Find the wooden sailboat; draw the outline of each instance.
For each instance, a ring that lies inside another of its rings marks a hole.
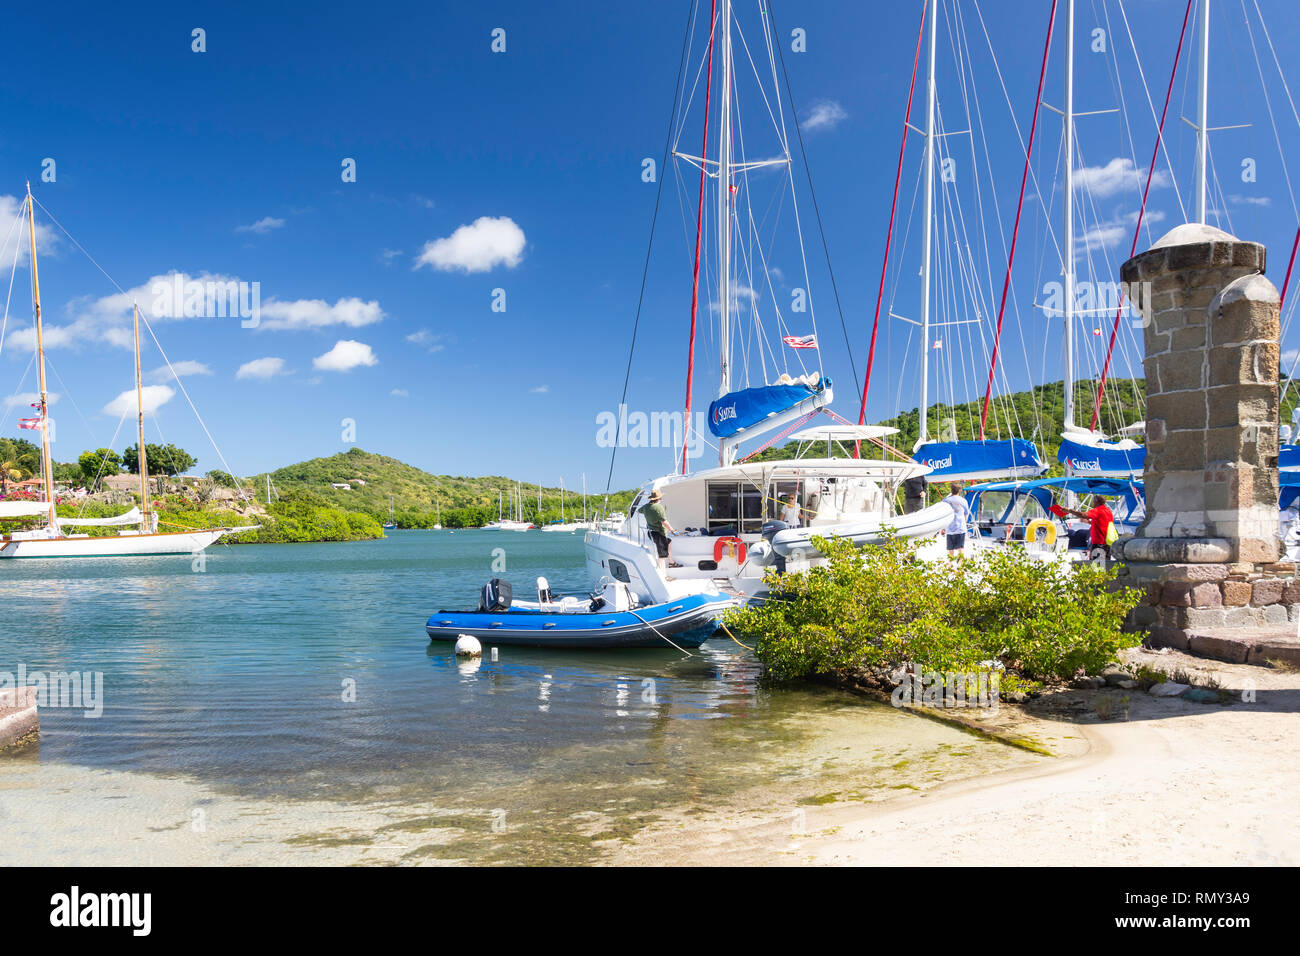
[[[134,307],[134,349],[137,402],[138,465],[141,481],[141,505],[122,515],[108,518],[77,518],[63,519],[58,516],[49,439],[49,425],[43,331],[32,194],[28,183],[25,205],[29,228],[35,329],[36,333],[41,443],[41,461],[45,500],[41,502],[0,502],[0,519],[44,515],[48,519],[45,527],[27,531],[16,531],[0,538],[0,558],[131,557],[153,555],[198,553],[228,533],[252,528],[220,528],[159,532],[157,514],[152,511],[148,483],[147,453],[144,439],[139,318],[138,305]],[[93,526],[123,526],[137,523],[137,530],[120,527],[115,535],[93,536],[83,533],[67,533],[64,528]]]

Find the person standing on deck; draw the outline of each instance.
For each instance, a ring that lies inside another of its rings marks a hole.
[[[962,484],[954,481],[950,486],[950,494],[943,501],[952,508],[954,515],[946,530],[946,546],[949,556],[960,555],[964,548],[967,529],[970,518],[970,507],[962,493]]]
[[[1109,538],[1114,522],[1114,515],[1100,495],[1092,497],[1092,508],[1085,512],[1077,510],[1065,509],[1066,513],[1090,521],[1089,545],[1090,555],[1095,556],[1099,548],[1108,563],[1111,557]]]
[[[923,475],[907,479],[903,482],[904,496],[904,514],[912,514],[923,509],[925,504],[927,487],[927,482]]]
[[[792,492],[786,496],[785,503],[781,511],[780,520],[785,523],[790,527],[801,527],[801,511],[796,499],[796,494]]]
[[[653,489],[649,496],[648,503],[639,509],[645,521],[648,533],[656,548],[658,566],[662,569],[666,569],[669,552],[669,539],[667,535],[676,533],[666,515],[666,511],[661,503],[662,495],[658,489]]]

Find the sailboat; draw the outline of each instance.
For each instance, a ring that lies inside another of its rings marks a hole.
[[[394,514],[394,496],[390,494],[389,513],[388,521],[383,524],[383,530],[393,530],[397,527]]]
[[[824,560],[811,539],[814,534],[871,544],[891,536],[932,536],[951,522],[952,510],[942,503],[905,516],[894,513],[894,493],[904,480],[929,473],[930,468],[908,458],[808,458],[768,461],[738,460],[741,444],[812,419],[833,401],[832,385],[818,369],[777,374],[776,368],[749,369],[759,380],[738,378],[732,359],[748,351],[748,343],[733,334],[753,316],[741,316],[739,302],[755,284],[742,282],[742,263],[754,268],[750,224],[749,185],[762,182],[747,173],[766,167],[793,168],[785,131],[780,89],[762,91],[776,135],[777,158],[748,160],[742,154],[754,138],[736,135],[732,106],[741,101],[734,66],[749,59],[743,50],[779,48],[767,11],[760,18],[761,39],[744,43],[739,58],[733,58],[733,3],[717,0],[715,21],[698,35],[708,41],[708,77],[712,77],[715,48],[720,69],[717,118],[711,129],[712,79],[705,80],[703,142],[699,156],[674,148],[676,158],[699,170],[700,177],[682,451],[678,470],[642,484],[619,530],[592,530],[585,537],[587,570],[594,581],[613,579],[627,584],[639,600],[656,603],[719,588],[746,598],[763,592],[762,576],[772,566],[794,571]],[[714,264],[718,359],[716,396],[708,408],[708,430],[718,450],[717,464],[694,472],[688,471],[695,335],[706,188],[711,181],[716,205]],[[641,510],[657,492],[675,530],[663,568]],[[784,499],[793,493],[803,518],[795,528],[778,520]],[[896,430],[877,426],[850,426],[863,441],[880,442]],[[815,344],[815,323],[811,336],[777,335],[791,350]],[[793,175],[789,175],[790,201],[794,203]],[[771,84],[778,85],[773,62]]]
[[[515,513],[514,519],[502,519],[498,521],[497,526],[498,530],[525,531],[532,529],[533,524],[523,519],[522,484],[517,483],[512,492],[512,503]]]
[[[570,522],[566,520],[565,507],[565,487],[562,477],[560,481],[561,494],[560,498],[561,516],[559,521],[542,525],[541,530],[549,532],[558,532],[575,533],[579,530],[587,530],[582,522]]]
[[[31,530],[14,531],[0,537],[0,558],[130,557],[198,553],[227,534],[257,527],[194,529],[160,533],[158,514],[152,509],[143,418],[143,393],[140,352],[140,321],[138,305],[133,305],[135,381],[137,397],[138,468],[140,476],[140,505],[121,515],[105,518],[63,518],[58,515],[49,436],[49,414],[33,200],[29,182],[24,206],[29,231],[39,394],[39,418],[29,426],[41,433],[41,465],[45,500],[41,502],[0,501],[0,519],[45,516],[46,526]],[[117,534],[91,536],[85,533],[70,533],[65,528],[96,527],[118,527]]]
[[[440,502],[435,502],[436,512],[436,522],[432,530],[442,530],[440,506]]]

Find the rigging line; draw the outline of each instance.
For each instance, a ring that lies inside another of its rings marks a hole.
[[[1241,0],[1242,13],[1252,50],[1273,135],[1294,215],[1300,218],[1300,208],[1298,208],[1285,153],[1283,149],[1277,124],[1264,78],[1258,50],[1256,46],[1254,33],[1245,6],[1245,0]]]
[[[1129,256],[1133,257],[1140,234],[1156,160],[1164,140],[1163,131],[1178,69],[1181,53],[1192,8],[1193,0],[1188,0],[1185,12],[1166,95],[1157,130],[1156,140],[1148,170]],[[1121,294],[1099,383],[1090,428],[1096,430],[1105,386],[1125,301]]]
[[[788,97],[809,189],[829,274],[856,391],[859,381],[851,343],[834,273],[828,246],[802,135],[802,126],[797,115],[791,86],[781,44],[776,44]],[[808,292],[809,310],[815,332],[816,326],[812,303],[811,288]],[[775,15],[769,0],[768,5],[770,18],[775,26]],[[793,170],[788,165],[792,194],[794,190]],[[804,254],[802,235],[797,226],[802,257]],[[799,218],[796,204],[795,209],[796,224]],[[806,257],[803,269],[807,277]],[[819,349],[819,365],[821,365],[821,350]]]
[[[15,238],[14,245],[14,255],[6,298],[3,319],[0,323],[0,354],[2,354],[6,336],[7,324],[16,274],[19,252],[22,247],[21,241]],[[26,216],[25,203],[21,214],[14,219],[9,235],[13,236],[19,225],[25,222]],[[5,243],[9,243],[9,237],[6,237]]]
[[[620,409],[625,406],[647,280],[653,243],[665,176],[658,176],[656,194],[634,322],[634,326],[629,350],[622,393],[619,405]],[[696,14],[697,0],[692,0],[688,13],[688,18],[684,36],[677,80],[674,85],[674,99],[670,114],[665,142],[663,166],[668,165],[671,148],[673,127],[677,117],[677,109],[680,99],[680,90],[691,30]],[[621,437],[623,415],[616,415],[618,422],[615,441],[611,451],[604,506],[607,511],[617,450]],[[683,437],[687,434],[688,423],[683,422]]]
[[[1149,86],[1146,80],[1141,60],[1137,52],[1136,45],[1123,1],[1119,0],[1117,4],[1133,54],[1144,94],[1153,120],[1156,116]],[[1186,222],[1187,215],[1173,161],[1169,153],[1167,144],[1161,136],[1158,140],[1158,147],[1164,156],[1166,166],[1170,175],[1170,184],[1174,190],[1181,215]],[[1184,101],[1186,90],[1186,78],[1185,76]]]
[[[858,421],[858,425],[865,424],[866,405],[874,361],[881,312],[901,180],[908,130],[926,18],[929,3],[924,1],[911,78],[899,151],[886,238],[875,307]],[[855,442],[855,457],[860,457],[861,442]]]
[[[1012,232],[1007,271],[1004,281],[993,346],[993,355],[981,414],[980,439],[984,438],[986,422],[999,349],[1006,301],[1010,284],[1026,184],[1030,173],[1032,150],[1042,96],[1042,92],[1054,28],[1057,0],[1052,1],[1033,113],[1027,145],[1017,210]]]

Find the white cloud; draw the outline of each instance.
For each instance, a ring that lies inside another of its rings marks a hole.
[[[426,347],[431,354],[444,350],[445,346],[441,341],[445,336],[433,333],[427,329],[421,329],[405,336],[405,341]]]
[[[376,300],[364,301],[356,297],[340,298],[332,306],[321,299],[284,301],[272,299],[262,304],[260,310],[261,320],[258,327],[262,329],[306,329],[340,325],[351,327],[361,327],[379,322],[385,315]]]
[[[150,385],[143,388],[140,394],[140,403],[145,414],[153,414],[176,394],[171,387],[164,385]],[[137,393],[135,387],[122,392],[104,407],[103,412],[111,416],[120,417],[137,410]]]
[[[395,388],[390,391],[390,396],[397,397],[409,397],[409,393],[408,390],[400,388]]]
[[[346,371],[361,366],[374,366],[378,361],[369,345],[353,340],[339,340],[332,349],[313,360],[313,365],[317,370]]]
[[[25,265],[30,257],[30,241],[24,208],[27,198],[0,194],[0,262],[7,267],[14,262],[15,244],[17,248],[17,260],[20,265]],[[36,235],[38,255],[52,254],[58,238],[51,227],[38,216],[36,220]],[[17,223],[21,215],[22,224]]]
[[[173,363],[171,367],[164,365],[145,374],[145,378],[154,382],[170,382],[177,376],[183,377],[198,375],[213,375],[212,369],[204,363],[194,360],[184,360]]]
[[[1246,196],[1234,194],[1228,198],[1233,204],[1242,205],[1242,204],[1266,207],[1271,205],[1271,198],[1267,196]]]
[[[545,394],[549,392],[549,385],[541,385],[530,389],[530,393],[535,394]]]
[[[815,102],[802,122],[802,129],[806,132],[813,132],[824,129],[831,130],[849,115],[837,101],[827,99]]]
[[[284,373],[285,359],[278,357],[262,357],[242,364],[236,372],[236,379],[268,379]]]
[[[1137,212],[1131,212],[1116,218],[1090,226],[1076,241],[1076,256],[1083,259],[1089,251],[1098,251],[1111,249],[1124,241],[1131,241],[1134,227],[1137,221]],[[1155,210],[1147,210],[1143,220],[1144,226],[1153,226],[1165,219],[1165,213]]]
[[[1074,185],[1076,189],[1088,191],[1095,198],[1106,198],[1128,188],[1140,188],[1144,181],[1145,171],[1137,169],[1132,160],[1126,157],[1115,157],[1102,166],[1082,167],[1074,170]],[[1153,176],[1151,184],[1154,189],[1169,185],[1168,175],[1158,169]]]
[[[285,225],[285,219],[268,216],[248,225],[243,225],[236,228],[236,233],[252,233],[263,235],[280,228]]]
[[[471,224],[460,226],[449,236],[426,243],[416,260],[416,269],[426,265],[442,271],[487,272],[500,264],[513,269],[521,260],[526,241],[523,230],[509,217],[480,217]]]
[[[208,316],[217,321],[243,321],[257,312],[260,329],[311,329],[337,325],[360,327],[381,321],[386,316],[377,301],[350,297],[339,298],[332,305],[320,299],[279,300],[273,297],[262,300],[260,284],[240,281],[238,277],[204,272],[196,275],[175,271],[154,276],[124,293],[75,299],[66,307],[73,320],[61,325],[45,322],[45,348],[76,347],[97,343],[131,349],[133,340],[131,321],[133,303],[139,303],[142,314],[151,321],[178,320]],[[34,330],[29,328],[14,331],[8,341],[17,348],[34,349]]]
[[[393,260],[399,257],[404,253],[399,249],[383,249],[380,254],[380,259],[384,265],[390,265]]]
[[[30,407],[30,405],[39,403],[39,393],[33,392],[24,392],[4,397],[3,406],[6,410],[18,406]],[[60,397],[58,393],[47,392],[47,401],[50,406],[54,405]]]

